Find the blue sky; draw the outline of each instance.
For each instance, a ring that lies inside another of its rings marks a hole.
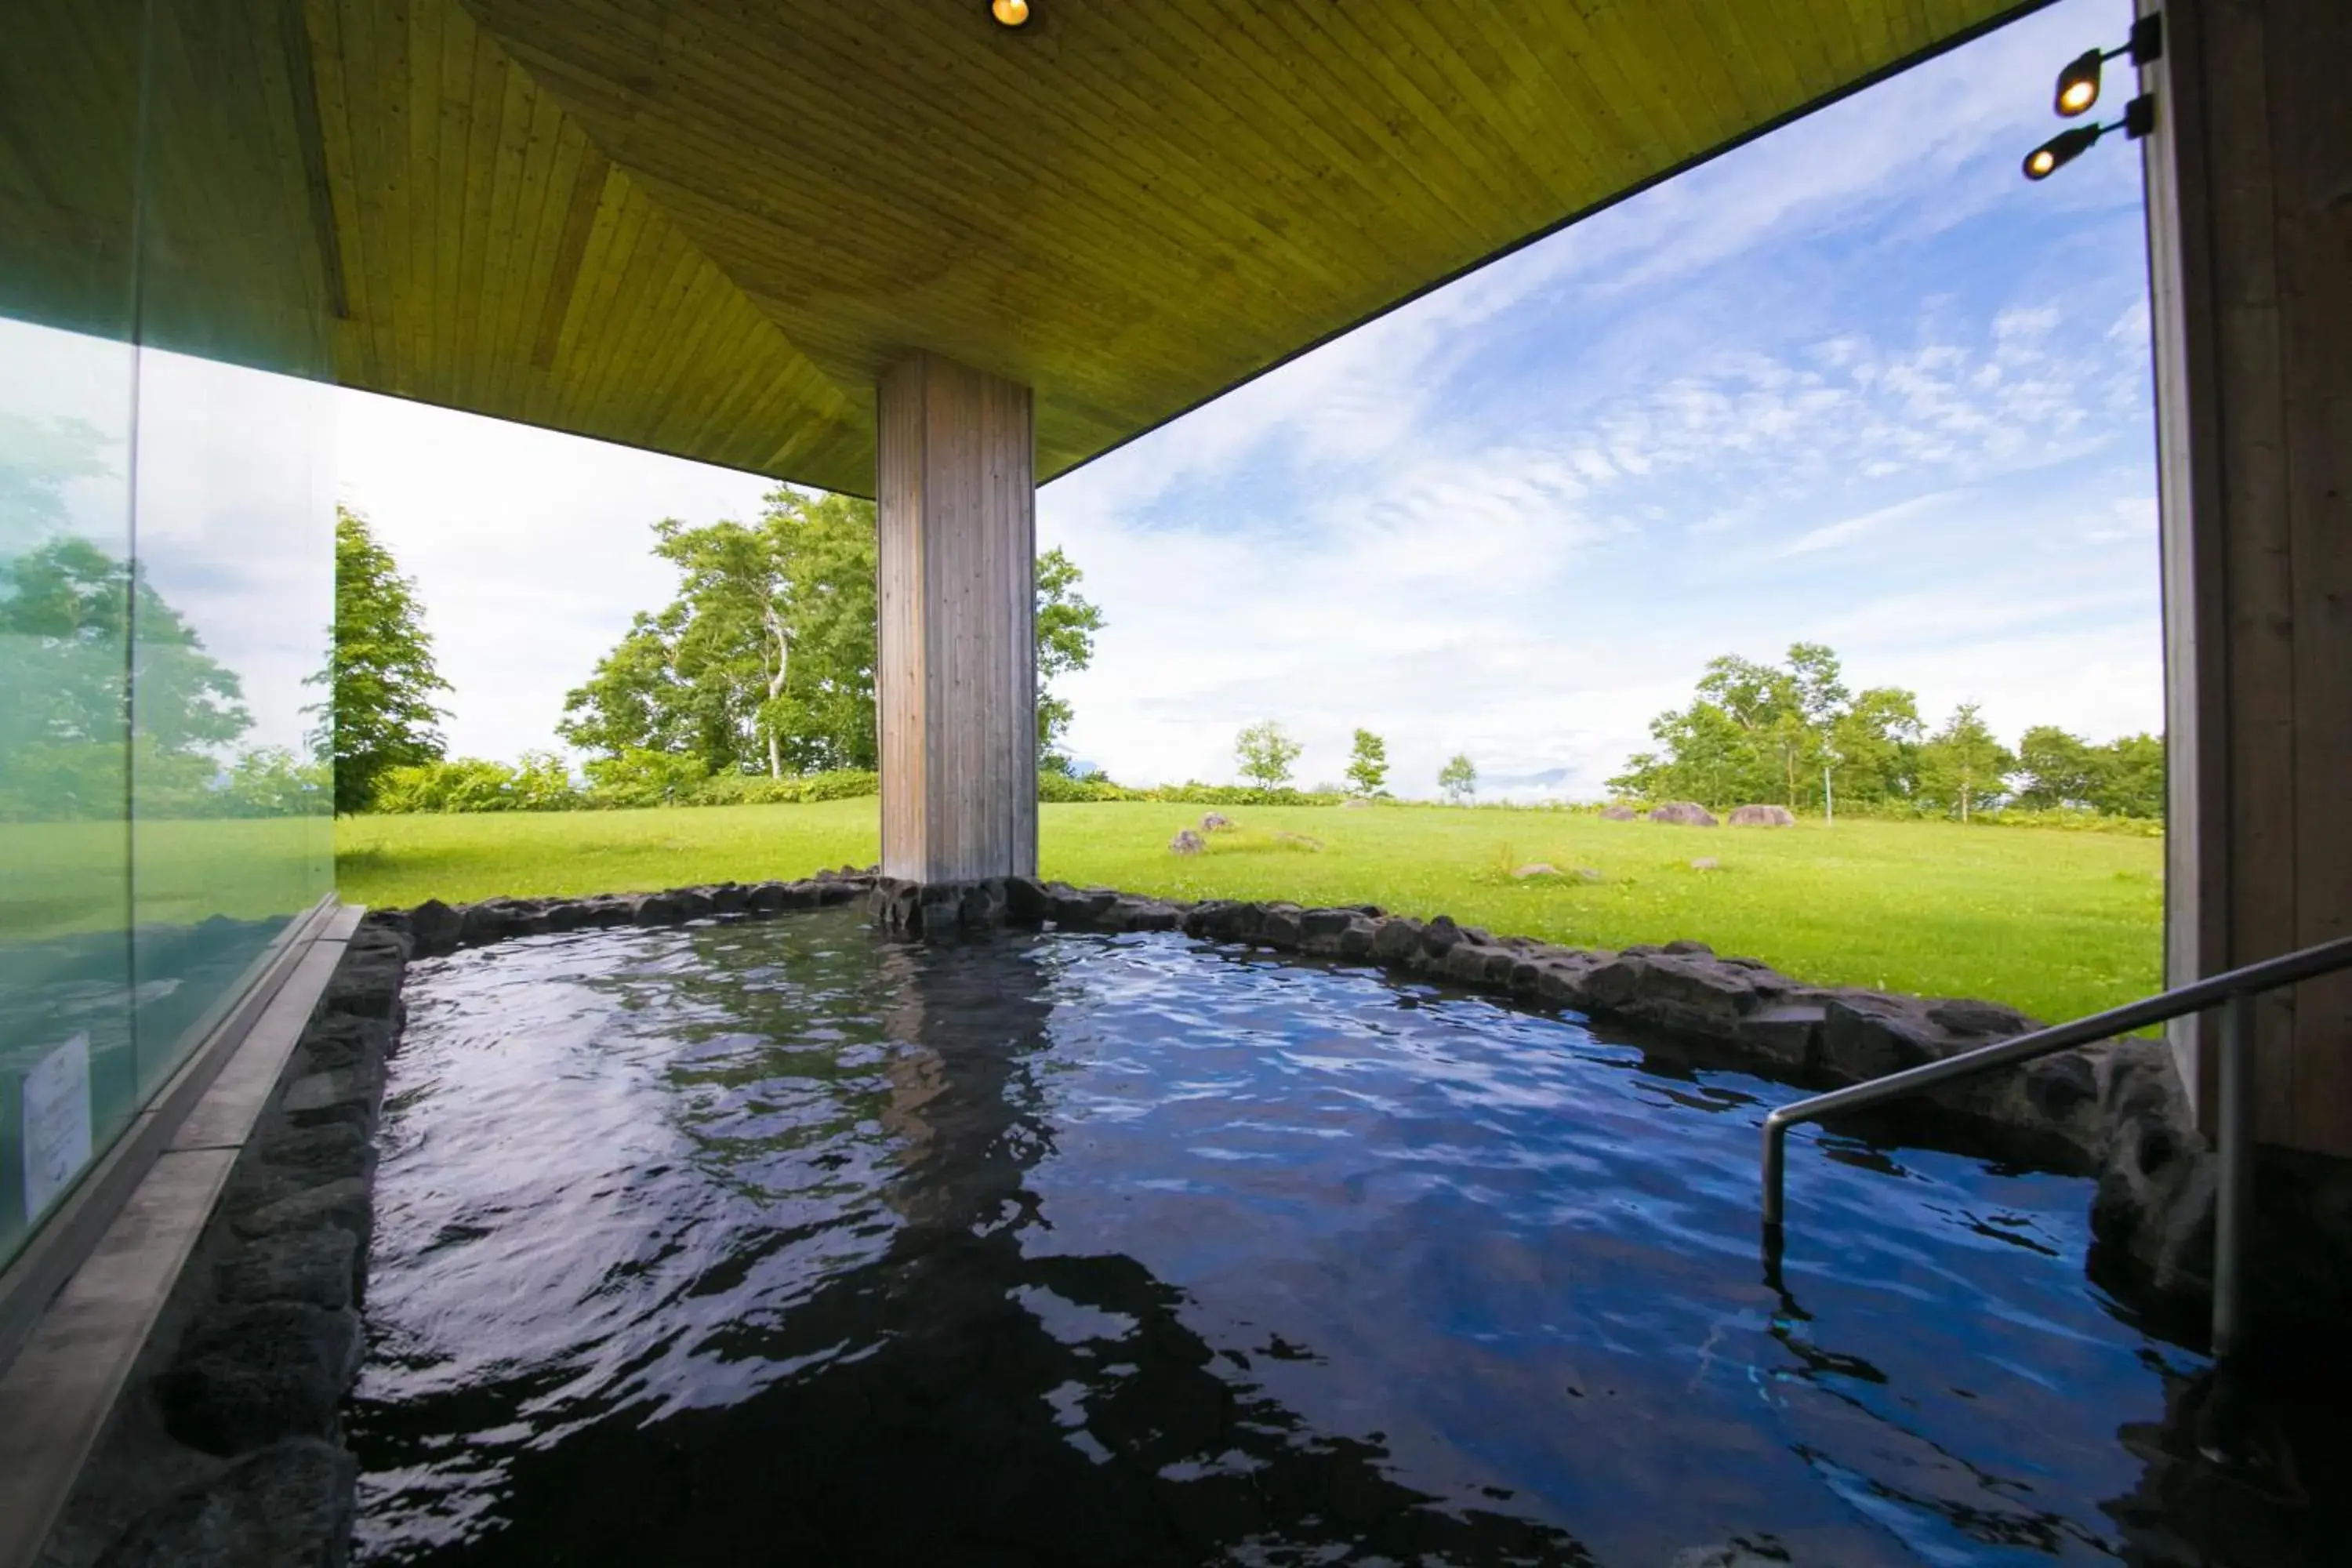
[[[2006,736],[2045,721],[2100,737],[2161,725],[2153,457],[2138,153],[2118,136],[2042,185],[2025,184],[2017,162],[2055,127],[2047,107],[2056,65],[2126,28],[2121,0],[2070,0],[1656,188],[1432,294],[1044,489],[1039,533],[1072,552],[1109,620],[1093,668],[1069,680],[1076,752],[1127,781],[1231,777],[1234,732],[1272,716],[1306,742],[1300,782],[1338,777],[1355,725],[1387,735],[1400,794],[1433,794],[1437,766],[1460,749],[1505,793],[1593,796],[1715,653],[1771,657],[1800,637],[1836,647],[1854,683],[1911,686],[1935,718],[1970,699]],[[669,584],[643,549],[652,519],[748,514],[764,484],[744,476],[346,393],[339,411],[343,494],[373,513],[422,586],[453,682],[457,748],[495,757],[549,742],[562,692]]]

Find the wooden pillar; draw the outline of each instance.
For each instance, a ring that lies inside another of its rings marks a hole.
[[[878,385],[877,485],[880,616],[877,681],[882,780],[882,869],[887,876],[927,883],[1034,875],[1037,869],[1034,615],[1034,433],[1029,389],[929,354],[916,354],[887,370]]]
[[[2166,0],[2164,57],[2145,73],[2158,101],[2157,132],[2145,143],[2157,381],[2169,750],[2167,942],[2168,976],[2176,983],[2352,931],[2352,6],[2340,0]],[[2336,977],[2265,998],[2258,1011],[2256,1058],[2257,1131],[2264,1142],[2352,1156],[2352,979]],[[2203,1120],[2213,1111],[2213,1029],[2210,1021],[2177,1029],[2173,1045]]]

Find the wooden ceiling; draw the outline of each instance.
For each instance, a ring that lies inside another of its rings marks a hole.
[[[1035,388],[1041,479],[1052,477],[1453,274],[1881,73],[2025,8],[2011,0],[1034,0],[1027,26],[1003,29],[979,0],[166,0],[162,9],[215,14],[215,26],[182,28],[198,81],[209,52],[230,57],[271,133],[228,138],[281,209],[299,209],[329,328],[321,372],[348,384],[862,494],[872,490],[872,384],[892,358],[926,348]],[[223,181],[216,158],[186,172],[191,191]]]

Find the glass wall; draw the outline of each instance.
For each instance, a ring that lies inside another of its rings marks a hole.
[[[332,887],[330,795],[310,753],[332,610],[332,498],[331,230],[302,139],[309,66],[299,8],[247,0],[87,0],[18,16],[0,60],[0,1265],[5,1265],[241,994],[277,938]]]

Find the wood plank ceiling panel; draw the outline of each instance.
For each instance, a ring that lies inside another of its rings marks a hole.
[[[863,493],[872,484],[867,387],[895,357],[926,349],[1036,388],[1040,476],[1048,478],[1426,286],[2019,6],[2001,0],[1463,0],[1438,8],[1404,0],[1034,1],[1028,27],[996,27],[981,0],[462,0],[468,12],[614,168],[622,195],[599,225],[661,219],[733,288],[656,287],[665,242],[599,243],[589,312],[566,315],[565,352],[596,358],[593,398],[542,406],[541,418],[628,421],[669,441],[730,441],[748,417],[799,418],[795,395],[740,393],[736,416],[691,417],[652,397],[643,377],[677,377],[691,355],[655,353],[644,326],[665,311],[751,307],[851,409],[822,443],[772,430],[772,453],[824,447],[822,466],[775,456],[768,470]]]
[[[641,187],[594,144],[581,123],[454,0],[293,0],[304,6],[323,143],[321,164],[348,280],[346,317],[336,324],[333,374],[349,384],[767,473],[853,472],[872,441],[866,395],[836,386]]]
[[[217,153],[165,152],[173,185],[192,198],[168,214],[204,272],[249,315],[299,252],[307,297],[333,302],[325,370],[348,384],[801,480],[867,492],[872,487],[872,389],[879,372],[919,349],[1035,389],[1039,475],[1063,470],[1481,260],[2020,6],[2013,0],[1033,0],[1033,22],[1011,32],[991,22],[984,0],[228,0],[252,19],[237,36],[190,37],[189,79],[237,85],[267,106],[231,163],[250,172],[232,190]],[[21,220],[64,209],[0,143],[0,199]],[[242,247],[260,285],[241,290],[220,282]],[[309,216],[287,234],[258,220],[279,207]]]

